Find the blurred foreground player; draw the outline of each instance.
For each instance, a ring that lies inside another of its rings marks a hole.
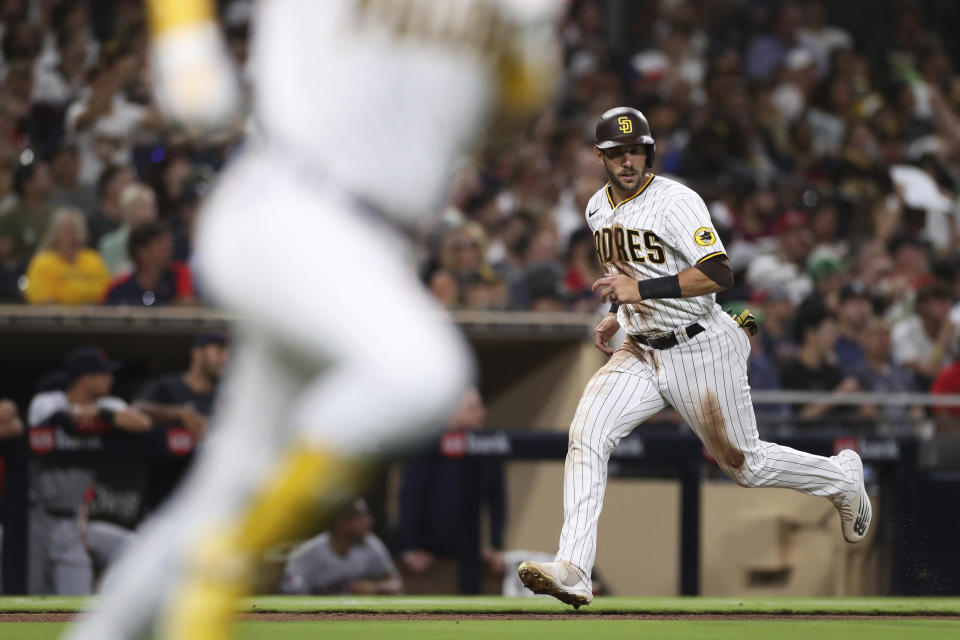
[[[458,334],[404,263],[405,243],[397,228],[412,226],[441,202],[450,166],[492,114],[514,116],[537,109],[550,94],[555,76],[554,20],[560,3],[555,0],[354,0],[271,0],[258,4],[251,53],[255,115],[264,135],[222,177],[200,222],[197,250],[206,284],[220,302],[244,320],[237,329],[233,359],[205,449],[182,489],[106,580],[103,601],[71,638],[131,638],[154,626],[161,637],[181,640],[224,639],[236,598],[247,592],[256,559],[277,541],[294,537],[320,499],[335,494],[355,475],[353,463],[421,427],[439,422],[469,383],[469,358]],[[207,84],[224,63],[209,4],[192,0],[150,2],[160,104],[176,116],[203,127],[229,115],[230,107],[205,109],[208,89],[216,100],[231,93],[220,81]]]

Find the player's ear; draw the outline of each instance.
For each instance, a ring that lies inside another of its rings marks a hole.
[[[595,156],[598,162],[602,163],[602,152],[599,148],[595,146],[594,149]]]

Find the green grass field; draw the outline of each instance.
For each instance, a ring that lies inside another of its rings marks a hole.
[[[427,619],[405,620],[396,619],[263,621],[249,618],[236,626],[235,640],[304,640],[334,638],[365,640],[419,640],[509,638],[568,640],[638,638],[707,640],[756,638],[837,640],[954,640],[960,637],[960,598],[742,599],[704,598],[599,598],[589,607],[575,611],[549,598],[449,597],[408,597],[305,598],[265,597],[248,601],[243,610],[249,613],[287,613],[309,615],[332,613],[375,615],[384,614],[422,615]],[[0,597],[0,614],[66,613],[80,611],[87,601],[75,598]],[[61,635],[67,623],[23,621],[0,621],[0,640],[53,640]],[[855,616],[903,616],[897,619],[816,619],[822,615]],[[524,619],[524,614],[563,614],[562,620]],[[690,618],[704,614],[730,616],[723,620]],[[804,616],[810,619],[774,619],[777,615]],[[640,615],[658,615],[666,619],[634,619]],[[443,620],[429,620],[430,614],[446,614]],[[470,618],[478,614],[502,616],[482,619]],[[929,619],[934,616],[951,616],[956,619]]]

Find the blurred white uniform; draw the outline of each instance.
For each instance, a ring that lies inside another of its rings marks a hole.
[[[470,380],[470,359],[456,328],[420,284],[404,258],[407,245],[392,225],[412,225],[440,204],[453,162],[492,112],[500,88],[503,47],[516,45],[547,59],[544,42],[560,4],[554,0],[518,0],[514,3],[473,0],[271,0],[258,4],[251,53],[256,119],[265,136],[221,177],[201,219],[197,248],[203,281],[218,301],[240,318],[232,363],[209,440],[185,485],[160,516],[150,523],[104,584],[105,600],[72,638],[129,638],[142,631],[165,607],[183,571],[188,548],[206,530],[237,516],[290,448],[301,444],[345,455],[366,454],[439,421],[454,406]]]

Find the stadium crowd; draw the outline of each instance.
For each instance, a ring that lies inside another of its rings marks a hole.
[[[564,68],[559,101],[517,138],[489,140],[450,175],[450,194],[431,227],[418,230],[418,265],[424,284],[451,310],[604,311],[590,285],[602,274],[583,215],[586,202],[606,179],[593,154],[593,123],[606,108],[627,103],[648,115],[658,148],[654,172],[684,180],[704,196],[737,275],[737,287],[718,300],[728,308],[751,307],[762,328],[751,340],[750,385],[762,390],[960,393],[960,46],[948,38],[960,24],[960,2],[896,0],[754,2],[747,0],[574,0],[562,29]],[[212,180],[253,128],[249,122],[201,139],[163,123],[149,99],[149,63],[142,0],[0,0],[0,303],[143,306],[208,304],[191,249],[194,224]],[[191,346],[189,369],[152,380],[128,403],[112,396],[114,362],[93,346],[69,353],[61,373],[40,382],[26,414],[28,429],[55,424],[78,436],[117,430],[147,433],[167,429],[202,440],[228,350],[224,336],[204,334]],[[97,496],[89,469],[49,462],[32,468],[31,524],[31,592],[85,593],[129,533],[97,519],[105,514],[131,527],[169,494],[185,466],[140,469],[147,478],[128,501],[104,484]],[[443,462],[411,464],[404,469],[395,550],[408,583],[463,551],[448,543],[458,524],[457,502],[466,470],[478,477],[492,517],[485,563],[503,570],[503,470]],[[397,569],[375,539],[367,505],[353,502],[327,533],[301,546],[284,569],[281,589],[290,592],[393,592],[400,588]],[[865,420],[894,432],[909,429],[912,409],[902,406],[839,408],[824,403],[796,407],[758,406],[769,418]],[[221,1],[223,26],[238,69],[246,63],[250,1]],[[0,437],[19,437],[24,428],[12,403],[0,400]],[[482,428],[483,405],[478,396],[446,428]],[[305,578],[332,563],[338,579],[320,585]],[[960,425],[960,409],[940,414],[943,429]]]
[[[873,0],[858,3],[671,0],[635,2],[575,0],[562,27],[564,73],[558,102],[518,138],[489,141],[450,176],[450,195],[434,226],[420,231],[420,268],[425,285],[450,309],[592,311],[603,308],[589,287],[601,273],[583,216],[585,202],[605,180],[592,152],[592,125],[604,109],[626,103],[646,113],[658,145],[654,172],[682,179],[703,194],[733,264],[739,285],[719,300],[726,305],[748,305],[762,318],[751,361],[751,384],[758,389],[798,388],[882,391],[960,391],[960,365],[952,364],[960,321],[960,254],[956,250],[960,227],[960,82],[957,45],[948,37],[960,23],[960,6],[947,1]],[[193,275],[191,237],[197,211],[211,180],[246,136],[246,122],[212,137],[194,138],[161,122],[150,102],[147,44],[140,1],[6,0],[0,7],[0,300],[39,304],[204,304],[203,286]],[[239,70],[246,62],[250,1],[221,1],[224,31]],[[900,419],[896,411],[862,407],[862,416]],[[826,405],[799,408],[807,418],[828,414]]]

